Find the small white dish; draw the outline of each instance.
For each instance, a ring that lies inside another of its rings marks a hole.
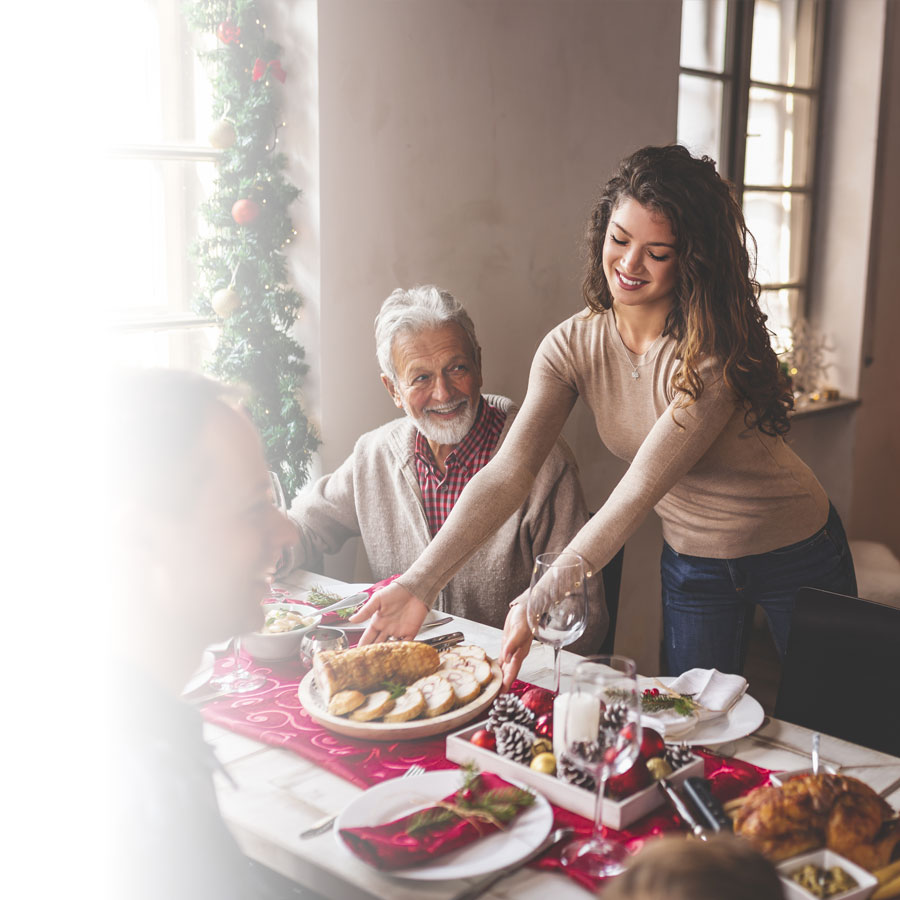
[[[535,803],[516,817],[507,829],[490,835],[414,868],[385,871],[381,873],[393,877],[423,881],[439,881],[485,875],[516,863],[539,846],[549,833],[553,823],[553,812],[549,803],[539,794],[535,793]],[[432,805],[460,788],[463,776],[459,769],[428,772],[420,776],[390,780],[371,787],[349,804],[335,821],[334,834],[340,848],[360,863],[366,864],[350,850],[339,833],[342,828],[373,826],[386,823]],[[526,788],[521,782],[505,779],[518,787]]]
[[[293,605],[293,609],[301,613],[303,617],[310,620],[307,625],[279,633],[269,633],[258,631],[245,634],[241,636],[241,648],[255,659],[266,660],[274,660],[298,657],[302,638],[308,632],[319,625],[323,616],[306,608]],[[287,608],[286,604],[265,605],[264,610],[272,607]]]
[[[785,900],[812,900],[815,896],[790,877],[809,863],[825,870],[837,865],[856,881],[857,887],[831,896],[828,900],[863,900],[871,895],[877,885],[877,880],[871,873],[842,856],[830,850],[823,848],[793,857],[778,864],[777,868],[784,887]]]

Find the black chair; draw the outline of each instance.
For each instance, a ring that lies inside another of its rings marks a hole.
[[[600,655],[611,655],[614,651],[615,634],[617,621],[618,606],[623,564],[624,550],[624,545],[601,571],[605,600],[609,617],[609,623],[607,632],[599,648],[596,652]]]
[[[900,609],[866,600],[811,588],[803,588],[798,593],[775,709],[775,717],[884,752],[900,756]]]

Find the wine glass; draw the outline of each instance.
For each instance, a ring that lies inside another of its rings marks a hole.
[[[228,672],[210,679],[210,685],[220,692],[225,693],[244,693],[259,689],[266,684],[266,676],[251,672],[246,666],[241,657],[241,636],[236,634],[232,640],[232,651],[233,663],[232,667]],[[273,503],[282,513],[286,513],[287,506],[284,493],[279,479],[276,473],[269,471],[269,477],[271,498]]]
[[[558,694],[560,683],[560,651],[562,647],[575,641],[584,631],[587,620],[587,606],[585,590],[584,561],[580,555],[570,550],[559,553],[544,553],[536,557],[526,608],[527,621],[536,639],[553,647],[554,659],[555,685],[554,693]]]
[[[596,783],[596,799],[592,837],[573,842],[565,848],[561,858],[563,865],[578,865],[595,878],[611,876],[622,872],[629,854],[625,847],[607,838],[602,821],[603,801],[608,778],[628,771],[637,759],[641,741],[640,706],[634,661],[625,656],[591,656],[576,666],[560,722],[554,722],[554,729],[562,729],[561,747],[564,761],[591,776]]]

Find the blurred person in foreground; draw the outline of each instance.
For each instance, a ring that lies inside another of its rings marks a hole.
[[[181,690],[198,665],[205,646],[260,625],[260,603],[272,565],[291,538],[290,522],[272,504],[266,463],[259,438],[235,391],[198,375],[170,370],[120,373],[112,390],[110,459],[113,476],[110,494],[118,607],[111,619],[115,681],[112,712],[114,882],[120,897],[229,900],[303,896],[295,885],[248,861],[221,820],[212,775],[222,768],[202,736],[202,720],[196,710],[179,701]]]
[[[780,879],[774,866],[746,842],[738,838],[724,835],[703,842],[674,836],[652,841],[644,846],[631,860],[624,873],[609,881],[603,892],[603,900],[783,900],[784,896]]]
[[[516,419],[519,408],[507,397],[482,393],[482,353],[470,315],[452,294],[430,285],[395,290],[383,303],[375,322],[376,351],[382,381],[396,407],[407,414],[361,436],[347,461],[297,497],[290,514],[298,526],[293,565],[318,570],[322,554],[334,554],[350,537],[361,536],[373,575],[377,581],[406,570],[435,537],[472,478],[500,451]],[[437,597],[434,608],[502,629],[511,603],[528,589],[536,555],[562,549],[587,521],[588,514],[574,459],[563,440],[552,441],[523,503],[478,545]],[[607,619],[605,604],[597,597],[583,637],[567,649],[595,653],[604,636]]]

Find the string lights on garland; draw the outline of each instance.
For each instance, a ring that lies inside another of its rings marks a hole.
[[[214,47],[199,54],[206,66],[212,86],[215,122],[207,139],[220,153],[214,191],[200,211],[205,227],[193,250],[200,270],[195,308],[199,314],[220,319],[219,339],[208,369],[226,382],[246,384],[251,388],[250,411],[262,435],[270,468],[280,476],[287,498],[293,497],[308,478],[310,461],[320,442],[299,401],[299,390],[307,368],[304,349],[289,335],[303,302],[298,292],[288,283],[285,250],[297,236],[288,211],[301,192],[285,178],[286,156],[278,151],[278,131],[282,125],[277,92],[288,76],[279,58],[280,48],[269,36],[255,0],[185,0],[184,11],[191,28],[214,37]]]

